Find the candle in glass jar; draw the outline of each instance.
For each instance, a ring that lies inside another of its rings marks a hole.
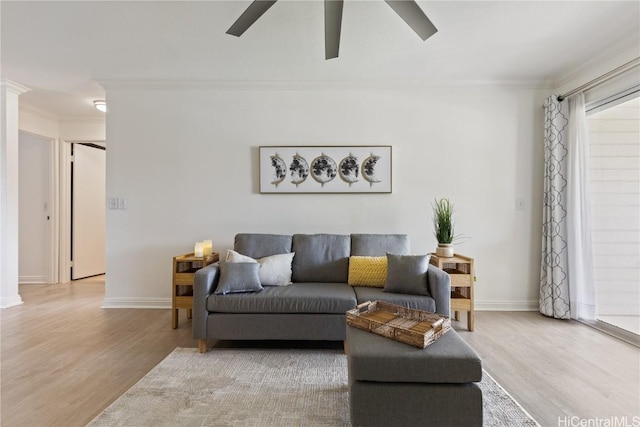
[[[194,248],[194,256],[197,257],[203,257],[204,255],[204,246],[202,242],[196,242]]]
[[[212,240],[204,240],[203,243],[203,250],[204,256],[207,256],[212,254]]]

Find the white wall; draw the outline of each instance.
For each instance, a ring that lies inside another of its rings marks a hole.
[[[110,109],[107,125],[107,197],[126,197],[128,210],[107,210],[107,280],[105,306],[170,306],[171,257],[192,250],[194,241],[212,237],[217,252],[232,247],[234,234],[241,232],[304,233],[329,232],[409,233],[415,253],[431,252],[436,246],[431,223],[431,203],[435,197],[450,197],[457,207],[457,231],[472,238],[457,251],[475,258],[478,271],[477,307],[488,309],[537,309],[539,273],[543,156],[542,103],[547,91],[503,86],[347,89],[316,84],[304,90],[266,85],[248,88],[192,87],[185,89],[149,87],[138,89],[128,86],[107,85]],[[393,194],[262,195],[258,193],[257,162],[259,145],[370,145],[385,144],[393,145]],[[515,198],[525,199],[526,210],[515,211]]]
[[[106,139],[105,133],[106,133],[105,119],[100,119],[93,118],[89,119],[64,119],[60,121],[60,139],[66,141],[88,141],[92,142],[97,141],[105,141]]]

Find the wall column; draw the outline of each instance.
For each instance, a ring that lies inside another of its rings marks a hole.
[[[18,227],[19,220],[18,203],[18,165],[19,161],[18,140],[19,127],[18,123],[19,95],[31,89],[10,81],[0,81],[0,88],[0,308],[6,308],[23,303],[18,291],[18,244],[19,240]]]

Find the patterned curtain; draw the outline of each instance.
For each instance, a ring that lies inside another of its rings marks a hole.
[[[568,111],[566,103],[558,102],[556,95],[552,95],[544,103],[545,116],[544,153],[545,163],[543,217],[542,244],[542,256],[539,303],[541,313],[554,318],[567,319],[571,317],[569,293],[567,243],[567,164],[568,160],[567,139]]]

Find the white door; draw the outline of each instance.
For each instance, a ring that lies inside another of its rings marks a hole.
[[[71,251],[73,264],[71,278],[74,280],[105,273],[105,230],[106,162],[105,149],[97,145],[74,143],[73,148],[74,161],[72,171],[72,244]]]
[[[19,155],[19,283],[48,283],[54,279],[49,277],[50,260],[53,255],[50,250],[49,240],[50,224],[50,208],[51,160],[52,142],[46,139],[20,132],[18,145]]]

